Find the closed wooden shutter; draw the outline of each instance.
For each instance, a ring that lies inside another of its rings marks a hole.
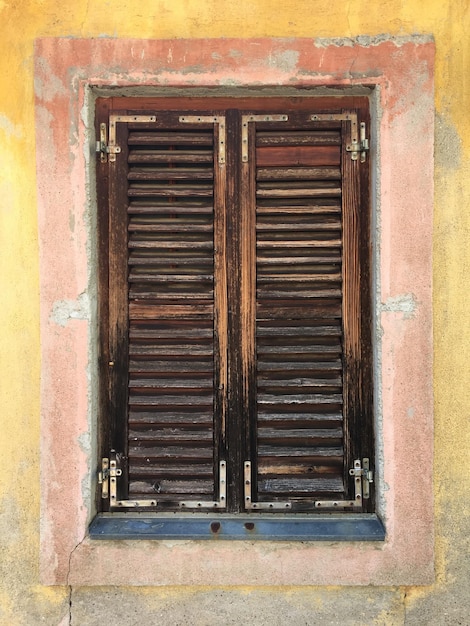
[[[289,110],[286,99],[263,111],[262,102],[214,100],[210,112],[198,100],[188,101],[188,109],[146,99],[139,108],[112,111],[118,154],[109,163],[99,165],[101,202],[100,327],[102,358],[102,455],[114,455],[119,472],[116,495],[109,504],[111,509],[168,511],[223,510],[230,512],[316,512],[326,509],[345,511],[362,504],[349,473],[356,459],[373,455],[369,263],[370,243],[366,169],[351,149],[358,143],[351,123],[358,111],[331,107],[326,115],[308,98]],[[363,100],[361,115],[368,113]]]
[[[254,162],[248,173],[251,201],[247,203],[248,211],[255,215],[255,266],[256,286],[252,285],[253,298],[256,370],[256,435],[252,457],[251,477],[255,508],[301,510],[312,508],[318,501],[347,499],[348,489],[345,474],[345,435],[343,389],[344,348],[343,299],[343,210],[350,210],[342,192],[344,181],[341,159],[343,140],[341,122],[322,124],[300,119],[295,123],[290,115],[290,121],[263,123],[262,118],[252,125],[250,159]]]
[[[118,138],[121,149],[111,181],[112,208],[110,215],[111,294],[117,305],[111,308],[110,339],[113,367],[111,396],[119,399],[114,411],[122,429],[127,423],[127,436],[116,435],[113,446],[123,451],[126,488],[120,493],[122,505],[146,506],[157,503],[160,509],[177,509],[216,501],[219,460],[218,440],[221,435],[223,404],[218,390],[223,373],[221,347],[224,340],[215,332],[214,323],[221,316],[224,305],[224,265],[215,260],[214,250],[218,239],[219,257],[224,247],[224,197],[214,189],[223,189],[224,170],[214,167],[214,146],[217,141],[218,123],[185,124],[177,114],[160,114],[155,122],[118,124]],[[129,334],[120,341],[115,335],[119,325]]]

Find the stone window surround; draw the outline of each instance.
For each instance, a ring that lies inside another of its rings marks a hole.
[[[433,545],[432,438],[432,334],[433,86],[434,43],[427,37],[361,39],[355,40],[280,39],[204,40],[38,39],[35,48],[38,206],[40,249],[42,375],[41,380],[41,577],[43,584],[104,585],[279,585],[354,584],[406,585],[430,583],[434,578]],[[372,193],[374,205],[376,440],[378,511],[388,531],[384,542],[155,541],[91,541],[86,532],[93,515],[97,465],[94,437],[96,430],[96,204],[94,198],[94,99],[99,95],[163,95],[171,93],[229,93],[234,90],[252,94],[289,94],[300,88],[303,95],[370,93],[372,116]]]

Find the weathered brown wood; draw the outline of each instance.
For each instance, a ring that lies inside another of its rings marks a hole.
[[[340,180],[341,176],[340,168],[326,167],[307,168],[303,167],[289,168],[290,167],[278,168],[273,167],[267,168],[257,167],[256,177],[258,181],[279,180],[299,180],[320,181],[333,179]]]
[[[146,304],[137,302],[129,303],[129,315],[134,320],[141,320],[172,317],[173,318],[204,317],[212,316],[213,312],[213,303],[197,304],[199,303],[191,304],[151,304]]]
[[[209,204],[207,200],[203,200],[191,198],[191,200],[185,200],[183,204],[177,203],[177,200],[171,204],[171,216],[186,215],[188,216],[196,214],[207,215],[212,214],[213,209],[212,204]],[[158,199],[149,199],[145,200],[130,200],[128,211],[129,215],[148,214],[156,215],[161,214],[168,214],[168,199],[159,202]]]
[[[340,151],[339,146],[277,146],[275,147],[261,147],[256,149],[256,155],[257,165],[261,167],[298,166],[306,167],[321,166],[334,166],[340,164]]]
[[[167,151],[163,150],[130,150],[128,159],[129,163],[156,163],[191,164],[195,163],[199,164],[204,163],[211,164],[213,160],[212,150],[208,151],[179,150],[177,151],[171,150]]]
[[[128,341],[127,332],[128,328],[127,239],[127,194],[126,167],[127,151],[127,127],[121,124],[117,126],[117,141],[122,146],[121,159],[109,163],[109,244],[108,255],[109,271],[109,325],[108,329],[109,345],[108,369],[109,375],[109,411],[111,422],[111,447],[125,454],[127,450],[128,354]],[[124,467],[124,479],[118,486],[118,497],[125,497],[126,468]]]
[[[127,112],[157,111],[157,124],[118,124],[120,146],[130,155],[118,185],[128,213],[120,219],[128,234],[119,226],[109,250],[120,262],[110,261],[110,343],[118,344],[114,335],[123,327],[130,343],[123,370],[130,401],[122,401],[122,387],[111,378],[111,402],[129,415],[129,497],[157,498],[167,510],[180,510],[178,499],[216,499],[219,460],[228,460],[228,511],[243,511],[243,460],[252,460],[252,492],[255,499],[292,501],[294,511],[312,511],[315,497],[340,499],[348,492],[348,465],[355,454],[370,456],[370,435],[358,435],[364,414],[371,420],[369,256],[369,208],[360,192],[367,178],[345,150],[349,123],[336,121],[313,123],[309,119],[318,102],[311,99],[268,99],[275,111],[289,112],[288,124],[249,123],[249,161],[241,163],[241,116],[245,112],[264,111],[267,100],[222,98],[211,101],[226,121],[226,164],[218,164],[218,124],[180,124],[182,100],[138,100],[116,99]],[[189,111],[208,115],[207,100],[191,97]],[[326,111],[338,111],[338,103],[354,102],[329,98]],[[113,309],[125,311],[125,321],[114,324]],[[106,295],[100,309],[107,311]],[[364,369],[357,365],[367,356]]]
[[[149,144],[153,146],[159,145],[184,146],[190,145],[195,147],[202,146],[213,146],[213,136],[209,133],[200,133],[196,131],[188,132],[176,131],[135,131],[129,132],[129,145],[145,145]]]
[[[256,138],[256,146],[266,146],[279,145],[283,146],[296,145],[294,146],[305,145],[309,146],[316,145],[341,145],[341,138],[339,133],[334,131],[325,131],[317,130],[313,132],[309,130],[300,131],[299,130],[290,132],[283,131],[276,134],[268,131],[258,131]]]

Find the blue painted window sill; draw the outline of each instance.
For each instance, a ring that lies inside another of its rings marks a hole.
[[[361,514],[351,515],[325,514],[313,516],[273,516],[243,515],[245,516],[199,514],[180,516],[171,514],[152,516],[147,513],[108,514],[104,513],[97,515],[90,525],[89,532],[91,538],[100,540],[157,539],[182,539],[255,540],[308,541],[383,541],[385,537],[385,528],[376,514]]]

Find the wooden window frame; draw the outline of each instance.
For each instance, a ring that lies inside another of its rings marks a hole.
[[[228,372],[230,389],[237,389],[238,406],[233,406],[227,424],[229,490],[227,503],[218,514],[233,517],[214,526],[194,517],[194,512],[162,521],[162,513],[140,507],[138,501],[127,502],[125,492],[119,491],[118,498],[124,499],[125,510],[106,506],[89,527],[92,538],[127,537],[232,537],[338,539],[384,540],[384,527],[375,512],[375,494],[372,486],[370,496],[354,513],[339,502],[325,508],[329,518],[321,519],[320,508],[306,515],[296,514],[275,521],[272,512],[263,518],[262,511],[243,509],[244,493],[243,459],[249,456],[245,450],[244,437],[250,438],[250,426],[243,423],[249,406],[254,406],[253,385],[247,383],[253,371],[249,353],[254,354],[254,298],[239,299],[241,293],[254,293],[254,240],[239,233],[254,233],[252,202],[255,197],[254,166],[241,160],[241,112],[248,115],[254,114],[264,128],[260,115],[264,112],[295,114],[307,119],[309,115],[326,112],[338,116],[351,109],[369,127],[368,97],[318,98],[213,98],[104,98],[97,101],[96,129],[108,124],[110,114],[156,116],[169,111],[182,112],[192,111],[204,116],[219,115],[221,111],[228,114],[227,162],[223,164],[222,204],[240,207],[240,211],[229,211],[222,221],[235,244],[228,243],[227,258],[233,270],[219,272],[219,279],[226,281],[229,304],[223,299],[222,305],[235,312],[227,327],[228,342],[232,345],[237,342],[232,338],[245,331],[248,343],[235,352],[229,351]],[[349,503],[354,499],[354,478],[350,478],[348,469],[353,467],[354,459],[368,457],[373,464],[374,447],[373,420],[371,279],[370,274],[371,255],[370,232],[369,167],[346,150],[346,138],[351,139],[351,121],[334,121],[342,134],[341,161],[343,196],[343,246],[345,250],[343,265],[343,322],[345,343],[343,347],[343,395],[345,399],[344,435],[346,448],[344,485],[349,485]],[[127,403],[126,385],[122,384],[122,371],[127,369],[128,354],[123,337],[127,330],[127,303],[122,296],[127,290],[127,253],[123,253],[123,244],[127,239],[127,224],[124,219],[116,222],[109,213],[116,199],[126,196],[127,182],[123,176],[114,176],[116,183],[110,182],[116,165],[103,158],[98,163],[99,230],[101,246],[100,279],[102,286],[109,284],[110,298],[105,287],[100,290],[101,382],[102,411],[100,452],[105,457],[111,448],[126,449],[124,429],[114,424],[112,405],[119,421],[124,422]],[[254,124],[250,124],[250,160],[254,161]],[[129,512],[135,504],[139,521],[134,523]],[[103,508],[99,488],[97,500],[98,511]],[[127,158],[127,150],[114,158]],[[146,522],[143,527],[139,524],[145,514]],[[110,430],[120,434],[110,438]],[[253,520],[256,524],[256,533],[251,528]]]

